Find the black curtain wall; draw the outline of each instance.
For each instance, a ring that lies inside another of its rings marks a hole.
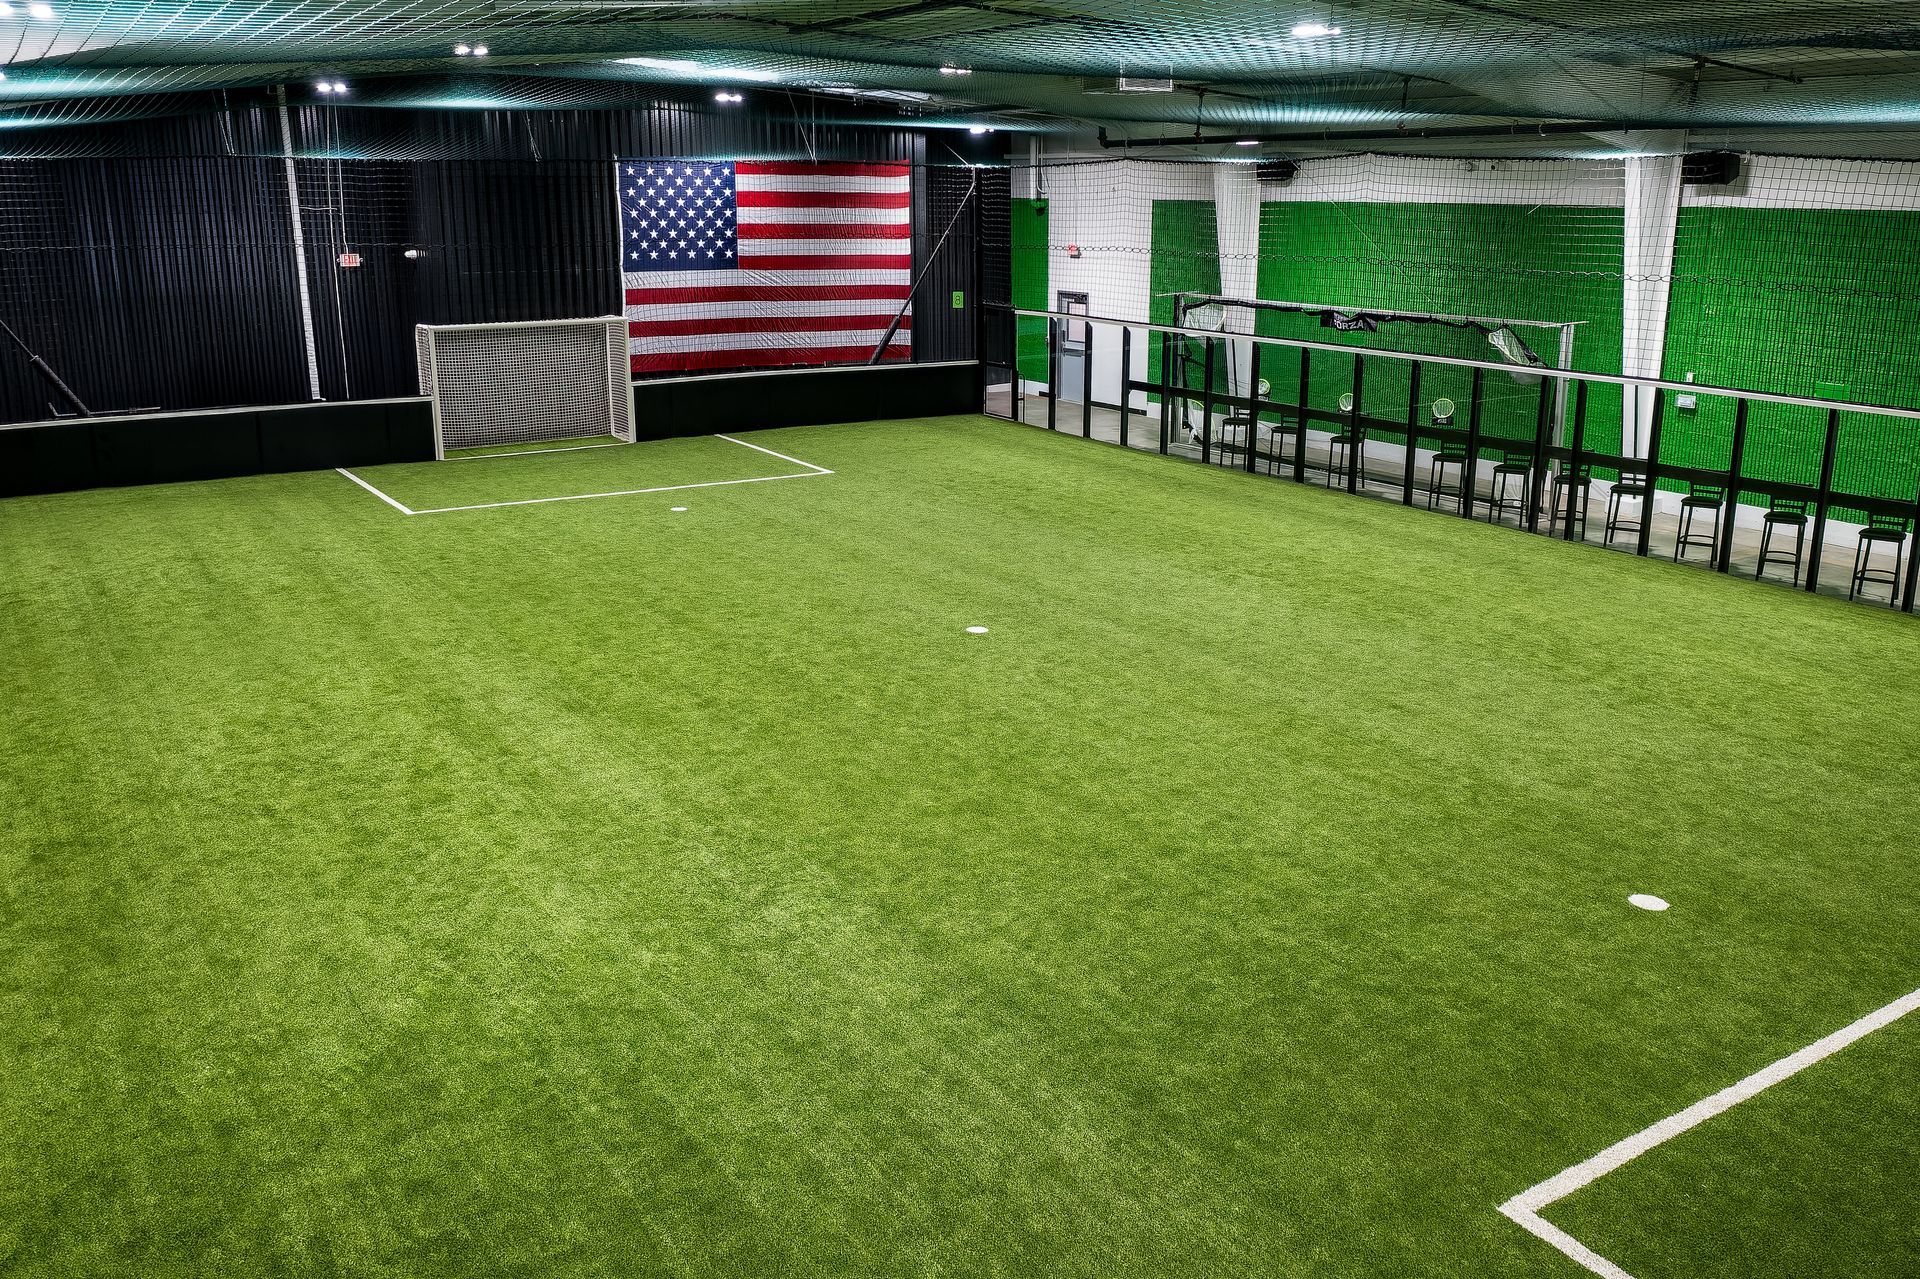
[[[96,412],[299,403],[312,399],[310,362],[323,400],[370,399],[415,394],[413,325],[617,314],[621,304],[614,244],[613,156],[811,156],[915,164],[916,360],[967,359],[973,354],[975,173],[960,160],[988,160],[982,149],[938,139],[930,168],[927,134],[887,119],[825,126],[687,100],[617,111],[417,111],[299,106],[289,114],[298,159],[279,158],[278,111],[267,101],[224,112],[45,134],[38,157],[0,160],[0,320],[8,321]],[[0,348],[0,423],[53,417],[52,396],[11,344]],[[314,350],[308,360],[299,276],[304,263]],[[297,253],[289,209],[297,188],[304,253]]]

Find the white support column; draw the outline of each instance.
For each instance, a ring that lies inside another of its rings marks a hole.
[[[285,174],[289,199],[289,211],[306,362],[311,400],[319,402],[322,398],[309,280],[305,252],[305,238],[285,86],[280,84],[276,89],[279,123],[283,148]]]
[[[1260,194],[1255,164],[1223,163],[1213,165],[1212,174],[1222,295],[1235,298],[1256,298],[1259,251]],[[1231,375],[1230,387],[1235,394],[1245,394],[1247,389],[1242,385],[1250,360],[1250,342],[1227,342]],[[1249,333],[1253,332],[1253,312],[1229,307],[1223,327],[1232,332]]]
[[[1678,154],[1630,156],[1625,162],[1623,339],[1622,368],[1624,376],[1658,378],[1662,369],[1681,190],[1682,160]],[[1629,387],[1623,406],[1623,455],[1646,457],[1653,398]],[[1683,140],[1674,138],[1670,148],[1678,152]]]

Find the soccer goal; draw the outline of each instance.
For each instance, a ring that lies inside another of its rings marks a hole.
[[[416,343],[421,394],[431,398],[437,458],[456,450],[609,436],[630,443],[634,435],[627,321],[622,316],[549,321],[416,326]]]

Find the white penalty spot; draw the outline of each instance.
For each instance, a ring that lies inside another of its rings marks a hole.
[[[676,506],[669,509],[675,513],[679,513],[686,512],[689,508],[682,506]]]
[[[1654,912],[1667,911],[1670,905],[1665,899],[1649,894],[1637,893],[1629,896],[1628,900],[1630,904],[1641,909]]]
[[[965,628],[966,633],[976,635],[983,635],[988,633],[988,627],[981,625],[972,625]]]

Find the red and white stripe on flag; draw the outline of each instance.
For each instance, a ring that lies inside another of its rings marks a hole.
[[[647,373],[866,362],[885,340],[884,360],[910,358],[912,261],[910,171],[907,165],[881,164],[622,159],[617,162],[621,204],[621,248],[632,370]]]

